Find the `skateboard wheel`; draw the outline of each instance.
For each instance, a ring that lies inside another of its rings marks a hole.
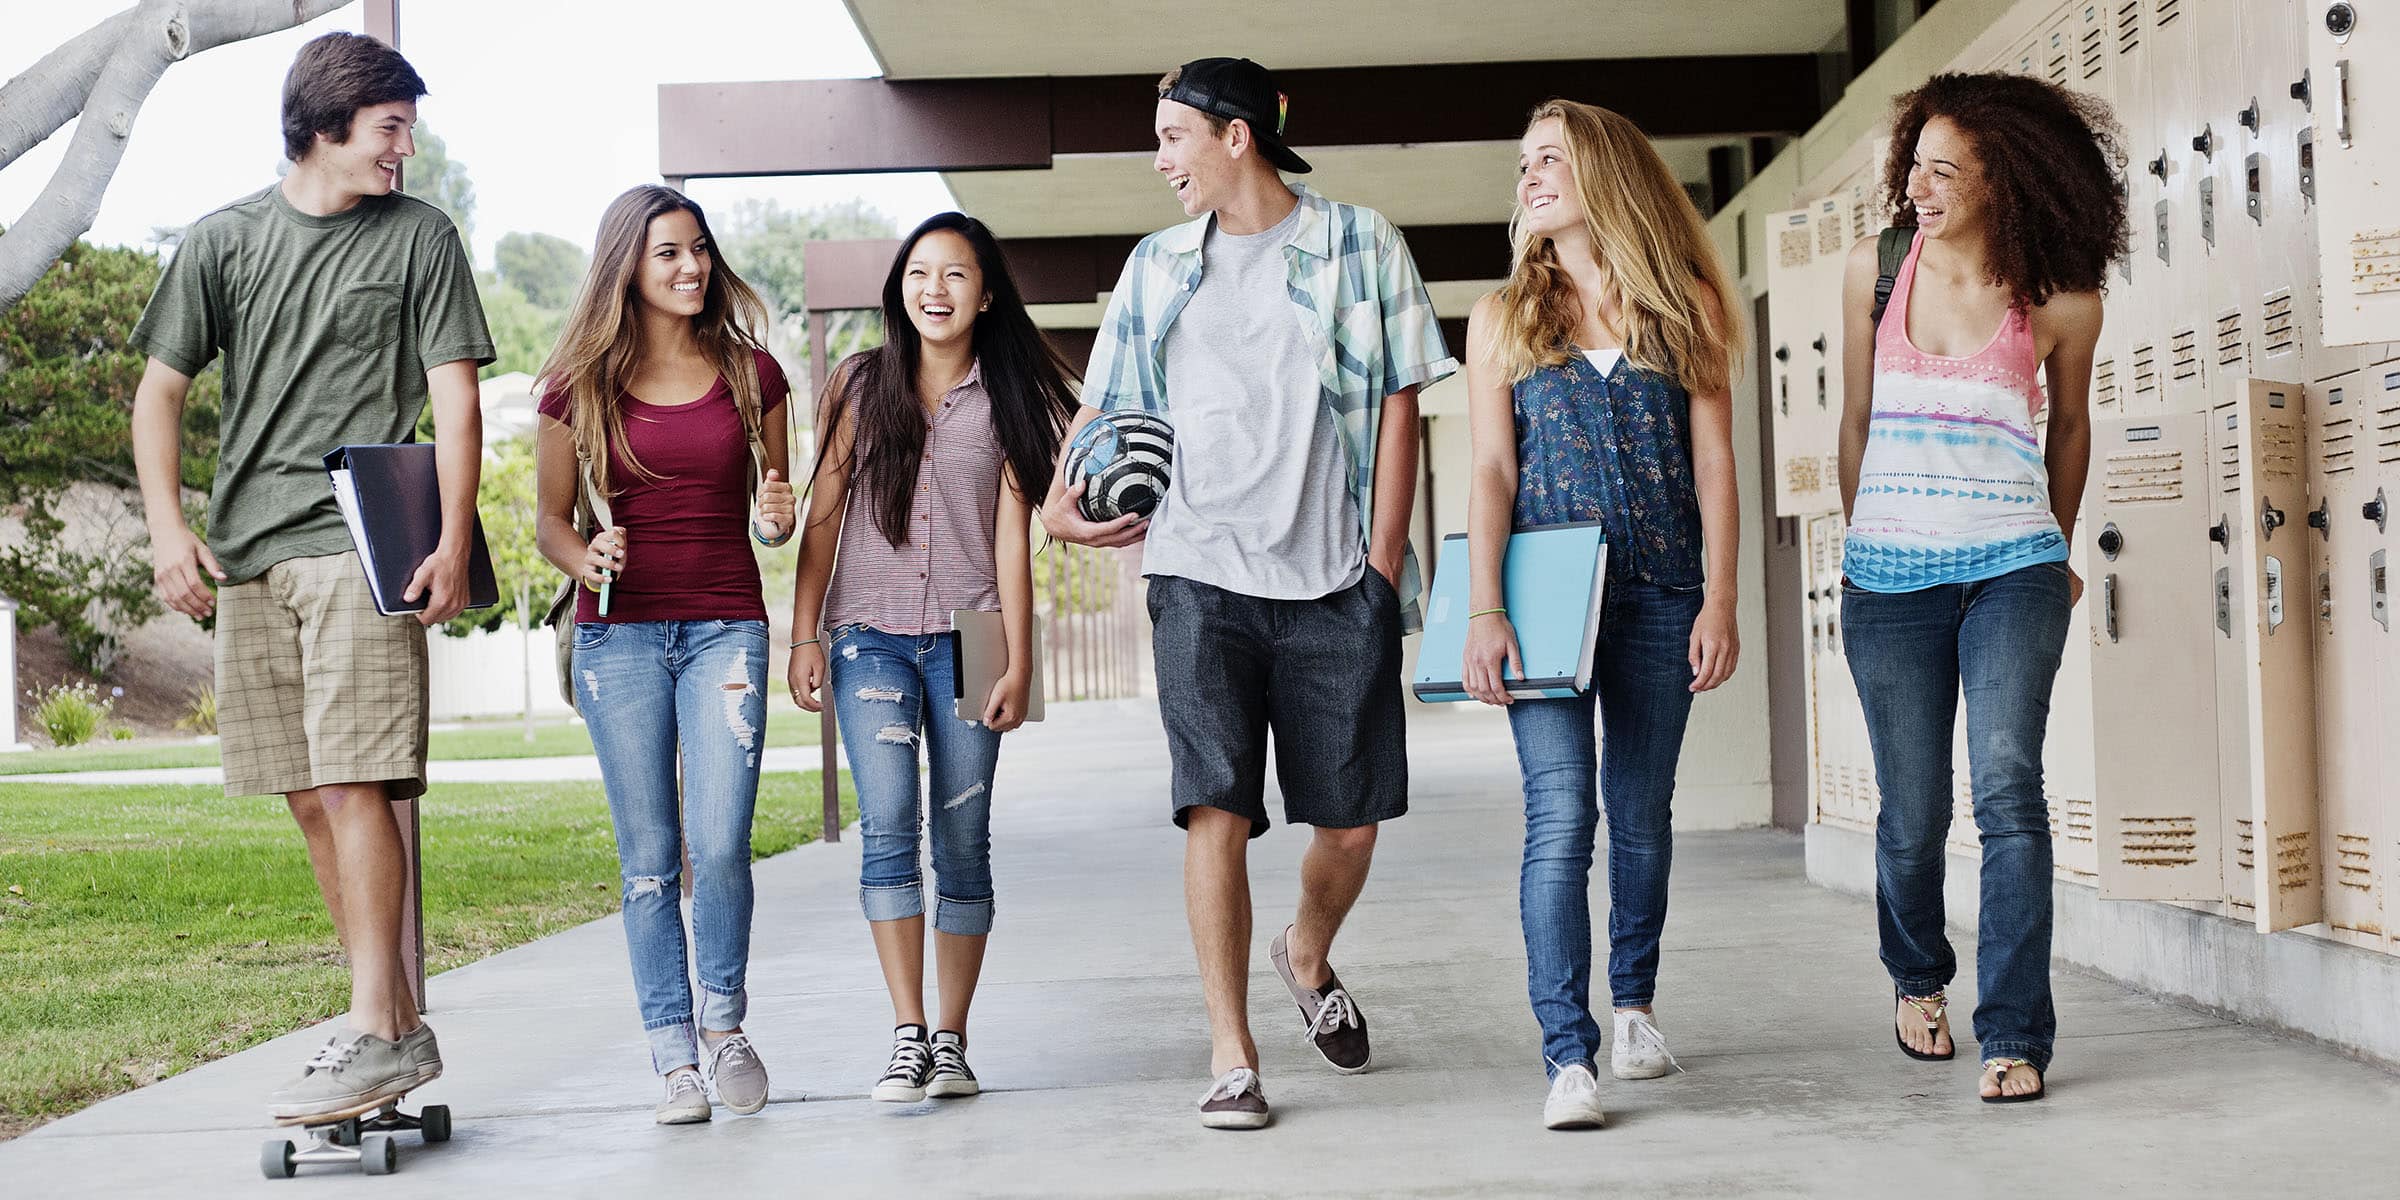
[[[419,1118],[422,1139],[428,1143],[437,1143],[449,1140],[451,1133],[450,1110],[444,1105],[428,1105],[422,1111]]]
[[[263,1143],[260,1159],[261,1172],[269,1179],[290,1178],[295,1174],[296,1166],[293,1156],[296,1148],[291,1141],[284,1139],[274,1139]]]
[[[361,1153],[361,1169],[367,1175],[385,1175],[396,1171],[397,1157],[396,1145],[391,1137],[385,1134],[371,1134],[362,1139],[359,1145]]]
[[[336,1145],[348,1147],[358,1145],[361,1137],[359,1117],[350,1117],[335,1124],[329,1135],[329,1140]]]

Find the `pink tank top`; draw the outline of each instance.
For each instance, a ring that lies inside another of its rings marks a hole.
[[[820,624],[827,630],[862,622],[888,634],[915,635],[949,631],[952,610],[1000,611],[995,558],[995,534],[1004,455],[993,426],[990,396],[982,384],[978,362],[930,416],[907,539],[895,547],[876,524],[872,499],[853,471],[835,563]],[[855,406],[862,387],[855,381],[848,402]]]

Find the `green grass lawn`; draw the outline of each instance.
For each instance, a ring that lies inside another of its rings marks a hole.
[[[218,745],[178,741],[145,743],[98,742],[70,748],[0,755],[0,776],[73,771],[97,771],[176,767],[212,767],[220,764]],[[483,760],[591,754],[592,747],[584,725],[558,721],[536,723],[534,741],[526,742],[521,722],[493,721],[434,731],[430,736],[430,757],[437,760]],[[786,707],[770,710],[766,741],[769,747],[817,746],[820,726],[817,716]]]
[[[0,785],[0,1138],[336,1014],[348,1006],[347,974],[294,827],[279,798],[224,799],[215,788]],[[427,972],[446,970],[617,910],[621,890],[611,827],[599,784],[445,785],[421,818],[425,856],[442,867],[425,878]],[[817,775],[783,773],[763,777],[753,837],[754,857],[765,857],[818,838],[823,808]],[[844,784],[846,819],[856,818],[850,788]]]

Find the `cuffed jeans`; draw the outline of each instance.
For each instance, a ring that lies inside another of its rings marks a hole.
[[[932,791],[931,838],[937,900],[933,923],[936,931],[965,936],[987,935],[993,923],[994,893],[990,864],[991,789],[1001,737],[979,721],[961,721],[955,714],[955,652],[947,634],[896,635],[860,623],[833,629],[828,640],[832,702],[859,800],[862,849],[861,902],[868,921],[891,921],[925,914],[920,857],[921,804],[918,745],[923,742]],[[985,697],[971,697],[972,708],[981,711]]]
[[[1615,1007],[1650,1005],[1654,994],[1672,858],[1671,804],[1680,753],[1692,700],[1689,643],[1703,599],[1699,589],[1670,589],[1635,580],[1607,585],[1591,690],[1574,698],[1516,701],[1507,708],[1523,777],[1526,822],[1519,904],[1529,963],[1529,992],[1549,1073],[1577,1064],[1593,1066],[1603,1035],[1590,1007],[1592,945],[1588,897],[1600,798],[1605,798],[1609,839],[1609,975]],[[1602,733],[1595,747],[1594,704]]]
[[[702,1002],[698,1024],[713,1033],[738,1029],[746,1013],[745,983],[753,909],[750,839],[764,735],[768,632],[756,619],[577,624],[572,664],[579,703],[598,758],[615,830],[623,882],[623,918],[639,1008],[655,1068],[662,1073],[698,1062],[690,973],[681,908],[681,873],[687,836],[693,873],[692,930]]]
[[[1973,1028],[1983,1057],[2020,1057],[2047,1073],[2056,1035],[2050,971],[2053,853],[2041,761],[2051,694],[2070,620],[2068,567],[2058,561],[2026,567],[1992,579],[1898,593],[1872,593],[1844,583],[1843,615],[1847,656],[1864,710],[1881,796],[1877,827],[1877,903],[1882,963],[1901,992],[1922,996],[1941,990],[1955,976],[1956,959],[1946,933],[1943,888],[1947,837],[1953,813],[1953,730],[1963,687],[1974,814],[1981,842],[1978,992]]]

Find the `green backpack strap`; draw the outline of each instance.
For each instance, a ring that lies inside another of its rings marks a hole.
[[[1871,318],[1879,325],[1896,282],[1897,276],[1911,249],[1916,231],[1913,227],[1892,226],[1881,231],[1877,244],[1878,276],[1875,288]]]

